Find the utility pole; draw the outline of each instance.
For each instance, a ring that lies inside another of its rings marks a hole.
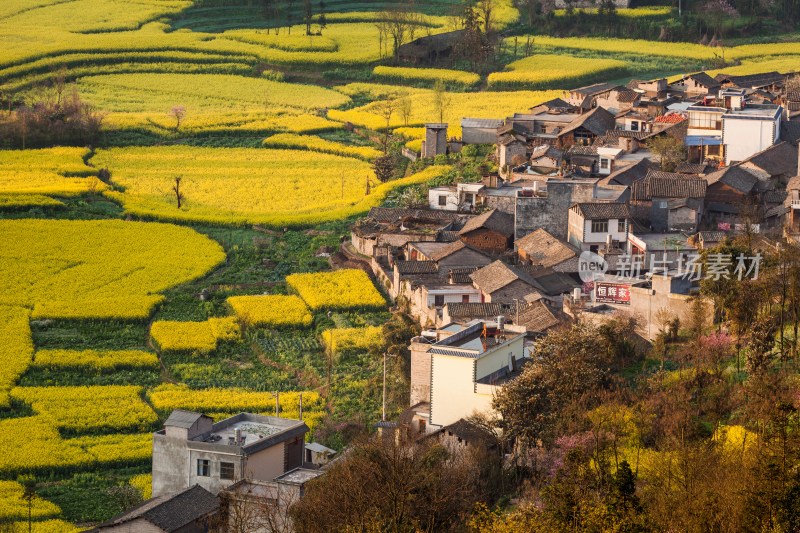
[[[383,376],[382,399],[382,421],[386,421],[386,365],[387,355],[384,351],[383,364]]]

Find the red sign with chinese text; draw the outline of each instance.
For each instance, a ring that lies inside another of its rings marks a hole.
[[[599,303],[607,303],[629,305],[630,303],[630,286],[625,284],[602,282],[595,282],[595,301]]]

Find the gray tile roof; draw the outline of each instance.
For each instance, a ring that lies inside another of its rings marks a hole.
[[[457,302],[453,303],[447,303],[445,306],[449,317],[457,319],[491,318],[495,318],[506,313],[509,309],[509,305],[498,303],[460,303]]]
[[[737,166],[729,166],[708,174],[705,178],[709,186],[721,183],[737,190],[745,194],[749,194],[758,182],[758,179],[752,174]]]
[[[615,129],[615,116],[600,106],[581,115],[573,121],[559,133],[560,137],[581,127],[596,135],[604,135],[607,131]]]
[[[192,427],[198,420],[206,415],[199,413],[177,409],[170,414],[164,424],[165,426],[178,427],[187,429]]]
[[[631,198],[635,200],[651,200],[655,198],[704,198],[708,184],[706,180],[694,176],[654,170],[650,170],[644,179],[633,183]]]
[[[614,83],[604,82],[569,90],[571,93],[575,93],[587,96],[594,95],[609,91],[617,87],[622,87]]]
[[[530,331],[540,333],[545,332],[546,330],[559,325],[561,321],[549,308],[544,302],[538,301],[527,305],[519,313],[519,321],[517,325],[525,326]],[[508,317],[514,321],[517,315],[512,311]]]
[[[515,247],[519,250],[523,250],[535,263],[547,268],[554,266],[574,258],[578,256],[579,252],[574,247],[560,240],[548,232],[544,229],[538,229],[520,239],[515,242]]]
[[[397,261],[396,265],[398,270],[399,274],[403,275],[416,274],[433,274],[438,273],[438,267],[435,261]]]
[[[437,234],[436,238],[437,242],[453,242],[459,239],[458,231],[448,230],[440,230]]]
[[[454,284],[472,284],[472,280],[470,275],[478,269],[478,267],[465,267],[463,268],[455,268],[450,270],[448,274],[450,282]]]
[[[143,519],[166,532],[174,532],[193,522],[204,518],[216,512],[220,504],[220,500],[208,491],[197,485],[175,494],[159,496],[146,501],[129,511],[97,526],[94,531],[101,531],[119,526],[137,519]]]
[[[793,120],[789,121],[782,121],[780,128],[780,135],[781,139],[786,141],[793,142],[797,142],[800,138],[800,120]]]
[[[518,280],[523,282],[531,287],[530,293],[537,293],[541,294],[544,292],[542,288],[530,274],[520,269],[497,260],[471,274],[471,278],[476,286],[485,293],[491,294]]]
[[[618,166],[612,173],[601,180],[600,183],[606,185],[612,185],[616,184],[630,187],[633,182],[643,179],[647,174],[650,169],[650,163],[648,159],[644,158],[632,164]]]
[[[595,202],[591,203],[582,203],[576,204],[577,209],[579,210],[585,219],[593,220],[594,219],[615,219],[629,218],[630,214],[628,204],[624,203],[606,203]]]
[[[798,147],[791,142],[783,141],[755,154],[740,164],[745,165],[753,165],[763,170],[772,177],[781,176],[792,176],[797,174],[798,168]]]
[[[421,220],[426,220],[447,222],[471,216],[448,211],[440,210],[376,207],[369,210],[368,217],[382,223],[396,223],[409,218]]]
[[[700,72],[688,75],[685,79],[692,79],[697,83],[707,88],[716,87],[720,85],[720,82],[716,80],[709,75],[705,72]]]
[[[714,78],[718,83],[729,82],[741,88],[759,88],[774,84],[783,84],[787,76],[776,71],[768,72],[749,75],[735,75],[719,74]]]
[[[461,121],[461,128],[497,128],[503,125],[504,120],[500,119],[492,119],[470,118],[464,117]]]
[[[675,172],[681,174],[705,174],[709,170],[708,166],[702,163],[698,163],[680,162],[676,167]]]
[[[464,235],[481,228],[485,228],[498,233],[507,237],[513,236],[514,232],[514,217],[497,209],[493,209],[471,219],[465,224],[459,232],[460,235]]]

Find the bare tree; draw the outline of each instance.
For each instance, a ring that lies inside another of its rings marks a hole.
[[[452,96],[446,92],[446,87],[443,81],[439,78],[434,85],[434,99],[433,97],[434,108],[440,123],[444,123],[444,119],[452,106]]]
[[[388,144],[390,129],[391,119],[395,112],[398,106],[398,103],[395,95],[388,95],[385,99],[376,103],[374,108],[376,113],[385,120],[385,129],[383,143],[384,154],[388,152]]]
[[[181,124],[186,114],[186,108],[181,105],[176,105],[171,109],[169,115],[176,119],[176,126],[175,128],[177,132],[180,128]]]
[[[484,25],[484,32],[488,34],[491,30],[491,19],[495,6],[495,0],[477,0],[476,7],[480,13],[480,15]]]
[[[183,201],[185,200],[185,196],[181,190],[182,177],[177,175],[174,179],[174,183],[172,187],[172,190],[175,195],[178,209],[182,208]]]
[[[405,95],[399,99],[397,103],[398,111],[403,120],[404,126],[408,126],[412,114],[413,108],[413,101],[409,95]]]
[[[380,14],[379,18],[384,20],[386,38],[392,42],[393,54],[395,63],[399,62],[399,48],[408,41],[413,40],[417,27],[420,23],[420,19],[418,15],[403,5],[399,5],[390,8]]]

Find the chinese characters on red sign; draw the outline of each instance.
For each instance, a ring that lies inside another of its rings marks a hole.
[[[595,282],[595,301],[599,303],[609,303],[630,305],[630,288],[628,285],[622,284],[602,282]]]

